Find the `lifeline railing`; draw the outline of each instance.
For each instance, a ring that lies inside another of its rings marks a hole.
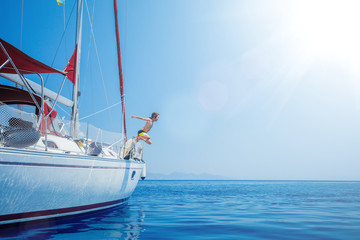
[[[87,122],[76,122],[76,126],[78,133],[78,138],[75,139],[70,136],[72,121],[55,118],[48,118],[44,120],[34,113],[29,113],[0,102],[0,142],[2,146],[9,147],[25,148],[25,147],[46,149],[51,148],[54,150],[65,150],[59,145],[57,149],[53,146],[58,138],[51,138],[46,141],[45,136],[53,135],[61,138],[65,138],[70,141],[72,145],[77,144],[79,150],[77,154],[93,155],[116,158],[135,159],[142,159],[144,144],[135,142],[134,138],[130,139],[125,143],[124,134],[109,131],[98,128]],[[41,137],[44,141],[38,141]],[[41,126],[37,126],[39,121]],[[25,108],[24,105],[19,107]],[[42,142],[45,144],[38,144]],[[71,151],[64,151],[71,153]]]

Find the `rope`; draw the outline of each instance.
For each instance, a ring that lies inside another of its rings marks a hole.
[[[117,105],[121,104],[121,102],[120,102],[113,104],[113,105],[101,110],[99,110],[99,111],[89,115],[78,120],[80,121],[87,118],[95,115],[111,108]]]

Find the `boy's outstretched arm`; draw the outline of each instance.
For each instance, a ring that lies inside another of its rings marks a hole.
[[[147,121],[151,120],[149,118],[145,118],[136,116],[131,116],[131,118],[134,118],[146,121]]]

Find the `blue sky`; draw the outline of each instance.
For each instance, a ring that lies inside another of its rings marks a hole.
[[[155,110],[162,116],[149,133],[154,144],[146,147],[144,156],[150,172],[167,174],[172,172],[205,173],[220,175],[236,179],[360,180],[360,47],[360,30],[357,26],[360,16],[356,13],[360,6],[357,1],[312,1],[258,0],[254,1],[210,0],[135,0],[118,2],[122,53],[125,82],[127,121],[129,137],[135,135],[144,122],[129,117],[133,115],[148,117]],[[55,1],[44,0],[31,3],[24,1],[23,26],[21,31],[21,1],[4,1],[0,10],[2,18],[0,25],[1,37],[31,56],[47,64],[59,69],[64,68],[74,49],[74,12],[70,20],[71,27],[66,30],[64,41],[60,42],[64,29],[64,8],[66,23],[75,2],[68,0],[60,8]],[[106,100],[93,44],[88,63],[89,25],[86,7],[84,13],[84,30],[82,70],[80,118],[102,109],[119,101],[119,86],[117,75],[112,1],[96,1],[93,15],[94,1],[88,0],[88,9],[94,20],[93,27],[107,96]],[[88,119],[97,126],[110,130],[120,131],[120,105],[101,115],[97,115]],[[48,80],[47,87],[56,90],[60,84],[56,77]],[[71,83],[67,83],[63,92],[65,96],[70,96]],[[59,53],[53,58],[60,43]]]

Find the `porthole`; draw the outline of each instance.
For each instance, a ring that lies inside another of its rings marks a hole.
[[[131,180],[134,180],[135,174],[136,176],[136,171],[133,171],[131,176]]]
[[[51,148],[58,149],[58,147],[55,142],[51,141],[48,140],[47,143],[47,147]],[[45,144],[45,140],[43,140],[44,146]]]

